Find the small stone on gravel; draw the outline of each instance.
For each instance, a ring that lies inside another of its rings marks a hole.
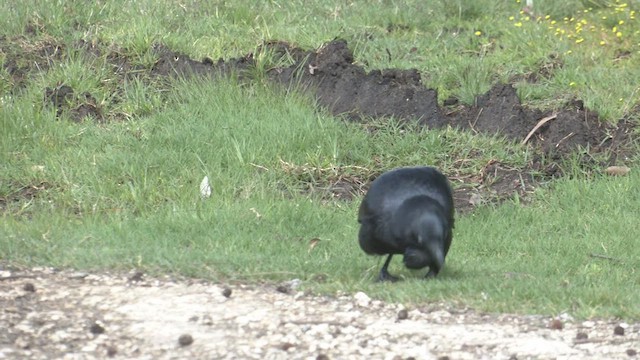
[[[89,274],[85,272],[76,272],[71,274],[67,277],[70,279],[79,280],[81,280],[87,277]]]
[[[319,354],[316,358],[316,360],[328,360],[330,359],[327,355],[323,354]]]
[[[627,355],[632,357],[637,355],[637,351],[634,349],[630,349],[626,350],[626,352]]]
[[[114,357],[117,353],[117,348],[115,346],[111,345],[107,347],[107,356],[110,357]]]
[[[33,283],[28,282],[23,285],[23,290],[29,292],[35,292],[35,287]]]
[[[192,344],[194,340],[192,336],[188,334],[182,334],[178,339],[178,343],[182,346],[188,346]]]
[[[563,322],[558,319],[554,319],[552,320],[551,320],[548,327],[551,329],[558,330],[562,330],[563,328]]]
[[[231,296],[232,292],[233,291],[229,288],[227,287],[223,289],[222,294],[224,297],[229,298]]]
[[[578,332],[576,335],[576,339],[579,340],[583,340],[588,339],[588,334],[583,332]]]
[[[369,306],[371,301],[370,297],[363,292],[357,292],[354,296],[355,301],[357,305],[361,307],[365,307]]]
[[[408,318],[408,311],[405,309],[401,309],[397,314],[397,319],[400,320],[404,320]]]
[[[620,336],[626,335],[625,334],[625,330],[622,326],[618,325],[614,328],[614,334]]]
[[[105,332],[105,328],[99,324],[94,322],[90,327],[90,329],[89,329],[92,334],[96,334],[97,335],[102,334]]]
[[[129,281],[132,282],[137,282],[141,281],[144,275],[145,274],[141,271],[135,271],[133,275],[129,277]]]

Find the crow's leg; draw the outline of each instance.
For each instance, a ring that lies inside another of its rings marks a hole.
[[[438,270],[433,270],[435,269],[431,268],[430,269],[427,274],[426,273],[425,279],[428,279],[435,278],[439,272]]]
[[[391,282],[395,282],[399,280],[399,278],[388,273],[388,267],[392,258],[393,254],[390,254],[386,260],[383,266],[380,271],[379,276],[377,281],[379,282],[383,282],[387,281]]]

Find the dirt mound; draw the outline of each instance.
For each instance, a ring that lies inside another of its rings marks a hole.
[[[104,119],[101,109],[97,105],[97,101],[90,93],[86,92],[79,96],[75,95],[74,90],[69,86],[63,84],[53,88],[46,88],[44,98],[45,106],[53,106],[56,110],[57,117],[59,117],[66,113],[71,120],[75,122],[80,122],[89,116],[101,123]]]
[[[49,37],[33,41],[24,36],[20,36],[11,38],[4,36],[0,36],[0,57],[3,57],[2,66],[9,76],[5,81],[10,82],[13,88],[22,88],[28,80],[30,75],[34,70],[41,71],[45,71],[61,59],[65,49],[64,45]],[[3,86],[0,86],[1,91]]]
[[[497,84],[485,94],[477,97],[475,106],[461,106],[447,116],[450,124],[477,132],[502,135],[510,139],[523,141],[527,139],[529,143],[538,144],[545,152],[559,155],[563,155],[580,148],[588,149],[593,152],[602,151],[630,140],[631,125],[624,120],[617,126],[611,126],[601,121],[596,113],[584,108],[582,100],[575,100],[567,104],[565,108],[551,113],[544,113],[538,110],[525,108],[521,103],[513,86],[509,84]],[[528,138],[529,134],[543,119],[547,120]]]
[[[267,70],[268,79],[291,88],[311,90],[320,105],[335,114],[357,121],[366,121],[370,118],[391,117],[421,124],[430,128],[438,128],[449,125],[485,134],[498,134],[519,142],[527,142],[557,157],[563,157],[579,148],[589,149],[591,153],[611,150],[615,153],[630,142],[631,124],[623,120],[616,126],[605,124],[578,99],[555,111],[543,112],[522,105],[513,86],[509,84],[497,84],[485,94],[479,95],[474,105],[439,106],[436,90],[427,88],[422,84],[420,73],[414,69],[389,69],[368,71],[355,63],[353,53],[344,40],[337,39],[329,42],[314,50],[305,50],[281,41],[267,42],[255,51],[261,56],[250,53],[238,58],[212,60],[208,58],[198,61],[161,45],[153,47],[159,59],[150,69],[134,68],[120,52],[109,46],[78,41],[73,47],[84,51],[90,56],[100,56],[107,52],[108,60],[114,67],[114,73],[123,78],[142,72],[156,77],[183,76],[215,77],[233,75],[250,82],[262,68]],[[6,58],[3,66],[11,76],[13,89],[20,88],[31,71],[44,71],[58,60],[67,49],[53,39],[33,41],[23,37],[14,38],[0,37],[0,51]],[[61,83],[45,91],[45,101],[54,105],[60,115],[67,110],[72,120],[79,121],[90,115],[101,122],[105,117],[90,93],[75,96],[67,84]],[[550,66],[556,66],[557,59],[549,65],[542,64],[538,75],[544,77]],[[530,135],[540,120],[552,117]],[[608,162],[616,162],[615,154]]]
[[[419,72],[415,69],[403,70],[395,69],[375,70],[368,73],[360,66],[354,64],[353,55],[345,40],[336,40],[326,44],[317,51],[310,51],[303,57],[287,68],[270,70],[270,74],[273,79],[284,84],[302,84],[315,92],[319,104],[329,109],[332,113],[340,115],[346,114],[353,119],[361,119],[367,117],[393,117],[403,119],[412,119],[430,127],[440,127],[446,124],[437,103],[437,90],[424,88]],[[276,52],[299,52],[299,50],[285,48]],[[283,48],[282,42],[277,45]]]
[[[256,66],[254,57],[252,52],[241,58],[227,60],[219,59],[215,62],[209,58],[205,58],[201,61],[193,60],[189,56],[176,52],[171,51],[170,49],[162,45],[155,45],[154,49],[159,58],[151,69],[151,74],[158,76],[203,76],[212,77],[222,75],[230,75],[236,73],[247,75],[248,71]]]
[[[438,128],[449,125],[478,133],[502,135],[512,140],[529,143],[556,157],[562,157],[580,148],[588,149],[591,153],[612,150],[616,151],[629,142],[632,125],[624,120],[617,127],[602,122],[596,113],[585,108],[582,101],[577,99],[569,103],[562,109],[545,113],[522,105],[514,87],[509,84],[497,84],[486,93],[479,96],[473,106],[457,105],[443,109],[438,103],[437,90],[425,88],[421,81],[421,74],[415,69],[389,69],[366,72],[364,68],[354,63],[353,54],[344,40],[335,40],[325,44],[316,50],[304,50],[283,42],[268,42],[258,50],[270,53],[274,64],[290,64],[285,66],[274,66],[267,72],[272,80],[288,87],[311,90],[317,99],[319,105],[328,109],[335,115],[342,115],[354,120],[365,120],[369,118],[392,117],[421,124],[430,128]],[[215,63],[209,59],[199,62],[163,47],[158,47],[160,58],[152,71],[164,75],[215,75],[235,73],[244,78],[250,78],[249,70],[256,67],[256,60],[252,52],[243,57],[227,60],[220,59]],[[549,118],[533,132],[540,121]]]
[[[364,68],[354,64],[353,54],[344,40],[335,40],[324,45],[316,51],[311,51],[288,68],[271,70],[274,79],[282,83],[302,83],[313,89],[320,104],[328,108],[336,115],[347,114],[353,119],[360,119],[364,117],[393,117],[417,122],[434,129],[448,125],[483,133],[502,135],[512,140],[523,141],[542,118],[549,117],[553,119],[540,127],[528,138],[528,142],[538,146],[546,152],[563,155],[582,147],[596,152],[609,148],[612,143],[620,144],[628,139],[629,129],[620,132],[618,127],[608,126],[600,120],[597,114],[585,108],[579,99],[571,103],[565,108],[551,114],[528,108],[522,105],[513,86],[509,84],[497,84],[485,94],[478,96],[475,106],[461,106],[444,116],[443,110],[438,104],[437,91],[423,87],[420,75],[416,69],[402,70],[394,69],[365,72]],[[300,52],[295,49],[287,52]]]

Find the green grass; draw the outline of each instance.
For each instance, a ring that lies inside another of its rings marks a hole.
[[[158,42],[199,59],[238,56],[254,50],[263,40],[280,39],[311,48],[335,37],[346,37],[359,62],[370,69],[392,67],[420,69],[425,85],[438,89],[441,100],[453,94],[467,104],[497,81],[522,78],[546,65],[552,70],[535,83],[520,81],[516,84],[524,103],[550,109],[577,95],[609,122],[636,115],[639,29],[628,7],[596,5],[583,1],[565,2],[535,1],[541,19],[525,20],[515,2],[420,1],[350,2],[180,2],[139,0],[97,3],[44,1],[0,4],[0,34],[16,40],[0,51],[0,63],[5,65],[17,58],[27,74],[19,85],[5,66],[0,73],[0,198],[4,199],[0,229],[0,260],[17,265],[46,265],[96,270],[141,268],[156,273],[173,273],[221,280],[272,281],[302,278],[305,287],[318,292],[363,291],[378,298],[409,303],[447,301],[490,311],[555,314],[566,311],[579,318],[614,316],[640,319],[637,267],[640,251],[634,244],[638,226],[640,176],[634,167],[629,176],[614,178],[582,173],[576,164],[566,163],[572,175],[537,190],[530,203],[520,204],[518,199],[458,217],[453,246],[442,275],[432,282],[420,279],[423,272],[411,273],[396,258],[390,270],[408,279],[398,284],[373,284],[382,259],[365,256],[356,243],[358,197],[352,201],[326,200],[319,191],[337,171],[363,181],[383,170],[405,165],[432,164],[458,176],[475,176],[491,159],[519,169],[533,157],[530,150],[494,137],[478,136],[449,129],[427,131],[404,127],[393,121],[352,124],[319,111],[307,96],[271,87],[264,82],[239,85],[233,81],[172,80],[152,78],[146,71],[156,60],[150,47]],[[109,123],[72,123],[42,103],[44,89],[61,83],[71,85],[77,93],[90,92],[104,111]],[[49,67],[33,67],[47,41],[61,44],[64,54]],[[113,53],[127,58],[135,74],[124,78],[113,65]],[[75,48],[79,40],[96,43],[103,52],[93,57]],[[200,199],[199,183],[205,175],[211,180],[212,197]],[[576,18],[596,26],[588,35],[576,31]],[[21,189],[39,187],[36,197],[19,196]],[[256,80],[269,65],[267,55],[254,76]],[[610,28],[624,17],[620,38]],[[316,237],[321,240],[312,250],[308,242]],[[635,166],[636,154],[626,165]]]

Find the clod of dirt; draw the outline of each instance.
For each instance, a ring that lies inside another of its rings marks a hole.
[[[578,332],[576,335],[576,340],[584,340],[588,339],[588,334],[583,332]]]
[[[443,105],[446,106],[451,106],[456,105],[459,103],[459,99],[454,97],[449,97],[443,101]]]
[[[328,356],[324,354],[318,354],[320,355],[316,356],[316,360],[330,360],[329,356]]]
[[[226,287],[225,287],[222,292],[222,295],[227,298],[229,298],[232,294],[232,290],[230,288]]]
[[[625,330],[623,326],[617,325],[614,329],[614,334],[620,336],[624,336],[625,334]]]
[[[403,309],[398,312],[397,317],[398,320],[404,320],[408,318],[408,311],[405,309]]]
[[[144,272],[137,270],[139,271],[136,271],[127,279],[131,282],[137,282],[142,281],[142,280],[144,276]]]
[[[626,349],[626,354],[631,357],[635,356],[637,355],[637,351],[634,349],[628,349],[627,351]]]
[[[189,334],[184,334],[180,336],[179,335],[178,342],[180,346],[187,346],[191,345],[194,341],[193,337]]]
[[[358,120],[369,117],[395,117],[399,119],[411,119],[432,127],[446,126],[446,122],[437,104],[437,91],[422,86],[420,73],[414,69],[401,70],[397,69],[374,70],[368,73],[360,66],[355,64],[353,53],[348,47],[346,41],[338,39],[324,44],[318,50],[306,52],[298,61],[289,67],[269,70],[269,74],[275,81],[286,85],[299,84],[313,91],[320,105],[327,108],[336,115],[346,114],[351,119]],[[289,53],[297,51],[289,46],[285,51]]]
[[[549,328],[555,330],[561,330],[565,327],[564,326],[561,320],[557,319],[554,319],[550,321],[548,325]]]
[[[450,357],[448,356],[442,356],[438,357],[438,360],[450,360]]]
[[[283,284],[276,286],[276,291],[286,294],[290,293],[291,290],[289,286]]]
[[[293,344],[288,342],[284,342],[286,343],[281,344],[279,348],[284,351],[288,351],[290,348],[294,348],[296,346]]]
[[[36,291],[35,287],[33,283],[28,282],[23,285],[23,290],[29,292],[34,292]]]
[[[70,120],[77,122],[81,122],[87,117],[92,117],[97,121],[102,121],[103,117],[101,109],[97,105],[97,101],[91,94],[86,92],[79,96],[75,96],[74,90],[68,85],[62,84],[52,88],[46,88],[44,97],[45,105],[51,105],[56,108],[56,116],[61,117],[66,111]],[[73,104],[80,104],[76,106]]]
[[[69,86],[63,84],[53,88],[45,88],[45,100],[48,100],[55,107],[59,109],[68,105],[73,100],[74,90]]]
[[[105,328],[101,325],[96,322],[95,322],[91,324],[89,329],[91,333],[97,335],[102,334],[105,332]]]

